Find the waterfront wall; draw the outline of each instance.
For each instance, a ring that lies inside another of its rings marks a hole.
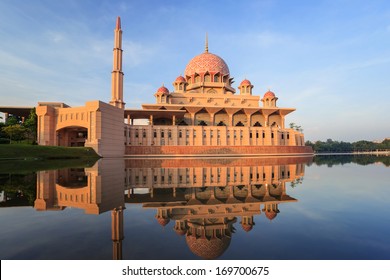
[[[167,155],[171,156],[200,155],[204,156],[223,155],[287,155],[312,154],[313,152],[312,148],[308,146],[126,146],[125,152],[125,156],[131,156],[133,155],[138,156]]]

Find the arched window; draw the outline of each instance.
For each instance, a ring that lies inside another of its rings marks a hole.
[[[219,82],[220,78],[219,79],[219,74],[215,74],[214,77],[214,82]]]
[[[195,83],[199,83],[200,81],[200,77],[197,73],[195,76]]]
[[[210,82],[210,74],[208,73],[207,72],[204,76],[204,82]]]

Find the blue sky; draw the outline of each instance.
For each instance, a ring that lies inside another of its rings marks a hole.
[[[203,52],[206,31],[209,38],[209,51],[220,56],[227,62],[231,74],[235,79],[235,88],[245,77],[254,84],[253,94],[263,95],[269,88],[277,94],[279,107],[293,107],[298,109],[286,118],[286,124],[293,122],[302,126],[307,140],[325,140],[329,138],[340,141],[375,140],[390,136],[390,2],[385,0],[362,1],[358,0],[320,1],[245,0],[209,1],[94,1],[90,0],[76,1],[0,0],[0,106],[34,106],[39,101],[61,101],[73,106],[83,105],[85,101],[98,99],[109,102],[112,63],[113,31],[117,15],[122,18],[125,83],[124,89],[126,108],[140,108],[142,103],[154,103],[154,91],[163,84],[172,90],[172,83],[178,75],[182,75],[187,64],[191,58]]]

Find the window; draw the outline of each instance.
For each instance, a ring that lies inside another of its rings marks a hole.
[[[179,138],[182,138],[182,131],[180,129],[179,134]]]

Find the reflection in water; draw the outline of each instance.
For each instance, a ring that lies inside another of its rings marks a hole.
[[[143,208],[156,209],[156,221],[164,227],[172,220],[177,234],[185,236],[188,247],[197,256],[207,259],[215,259],[222,255],[229,246],[235,229],[234,224],[238,221],[244,231],[250,231],[255,226],[254,216],[263,214],[270,220],[275,219],[279,212],[279,204],[297,201],[286,193],[286,183],[296,183],[303,179],[305,163],[311,162],[311,158],[301,157],[297,158],[189,159],[111,160],[107,159],[100,160],[92,168],[43,171],[37,173],[37,194],[34,206],[38,211],[61,210],[70,207],[84,209],[86,214],[99,214],[111,210],[111,225],[113,248],[113,259],[122,259],[122,241],[124,237],[123,229],[125,204],[142,204]],[[125,215],[132,215],[130,211]]]

